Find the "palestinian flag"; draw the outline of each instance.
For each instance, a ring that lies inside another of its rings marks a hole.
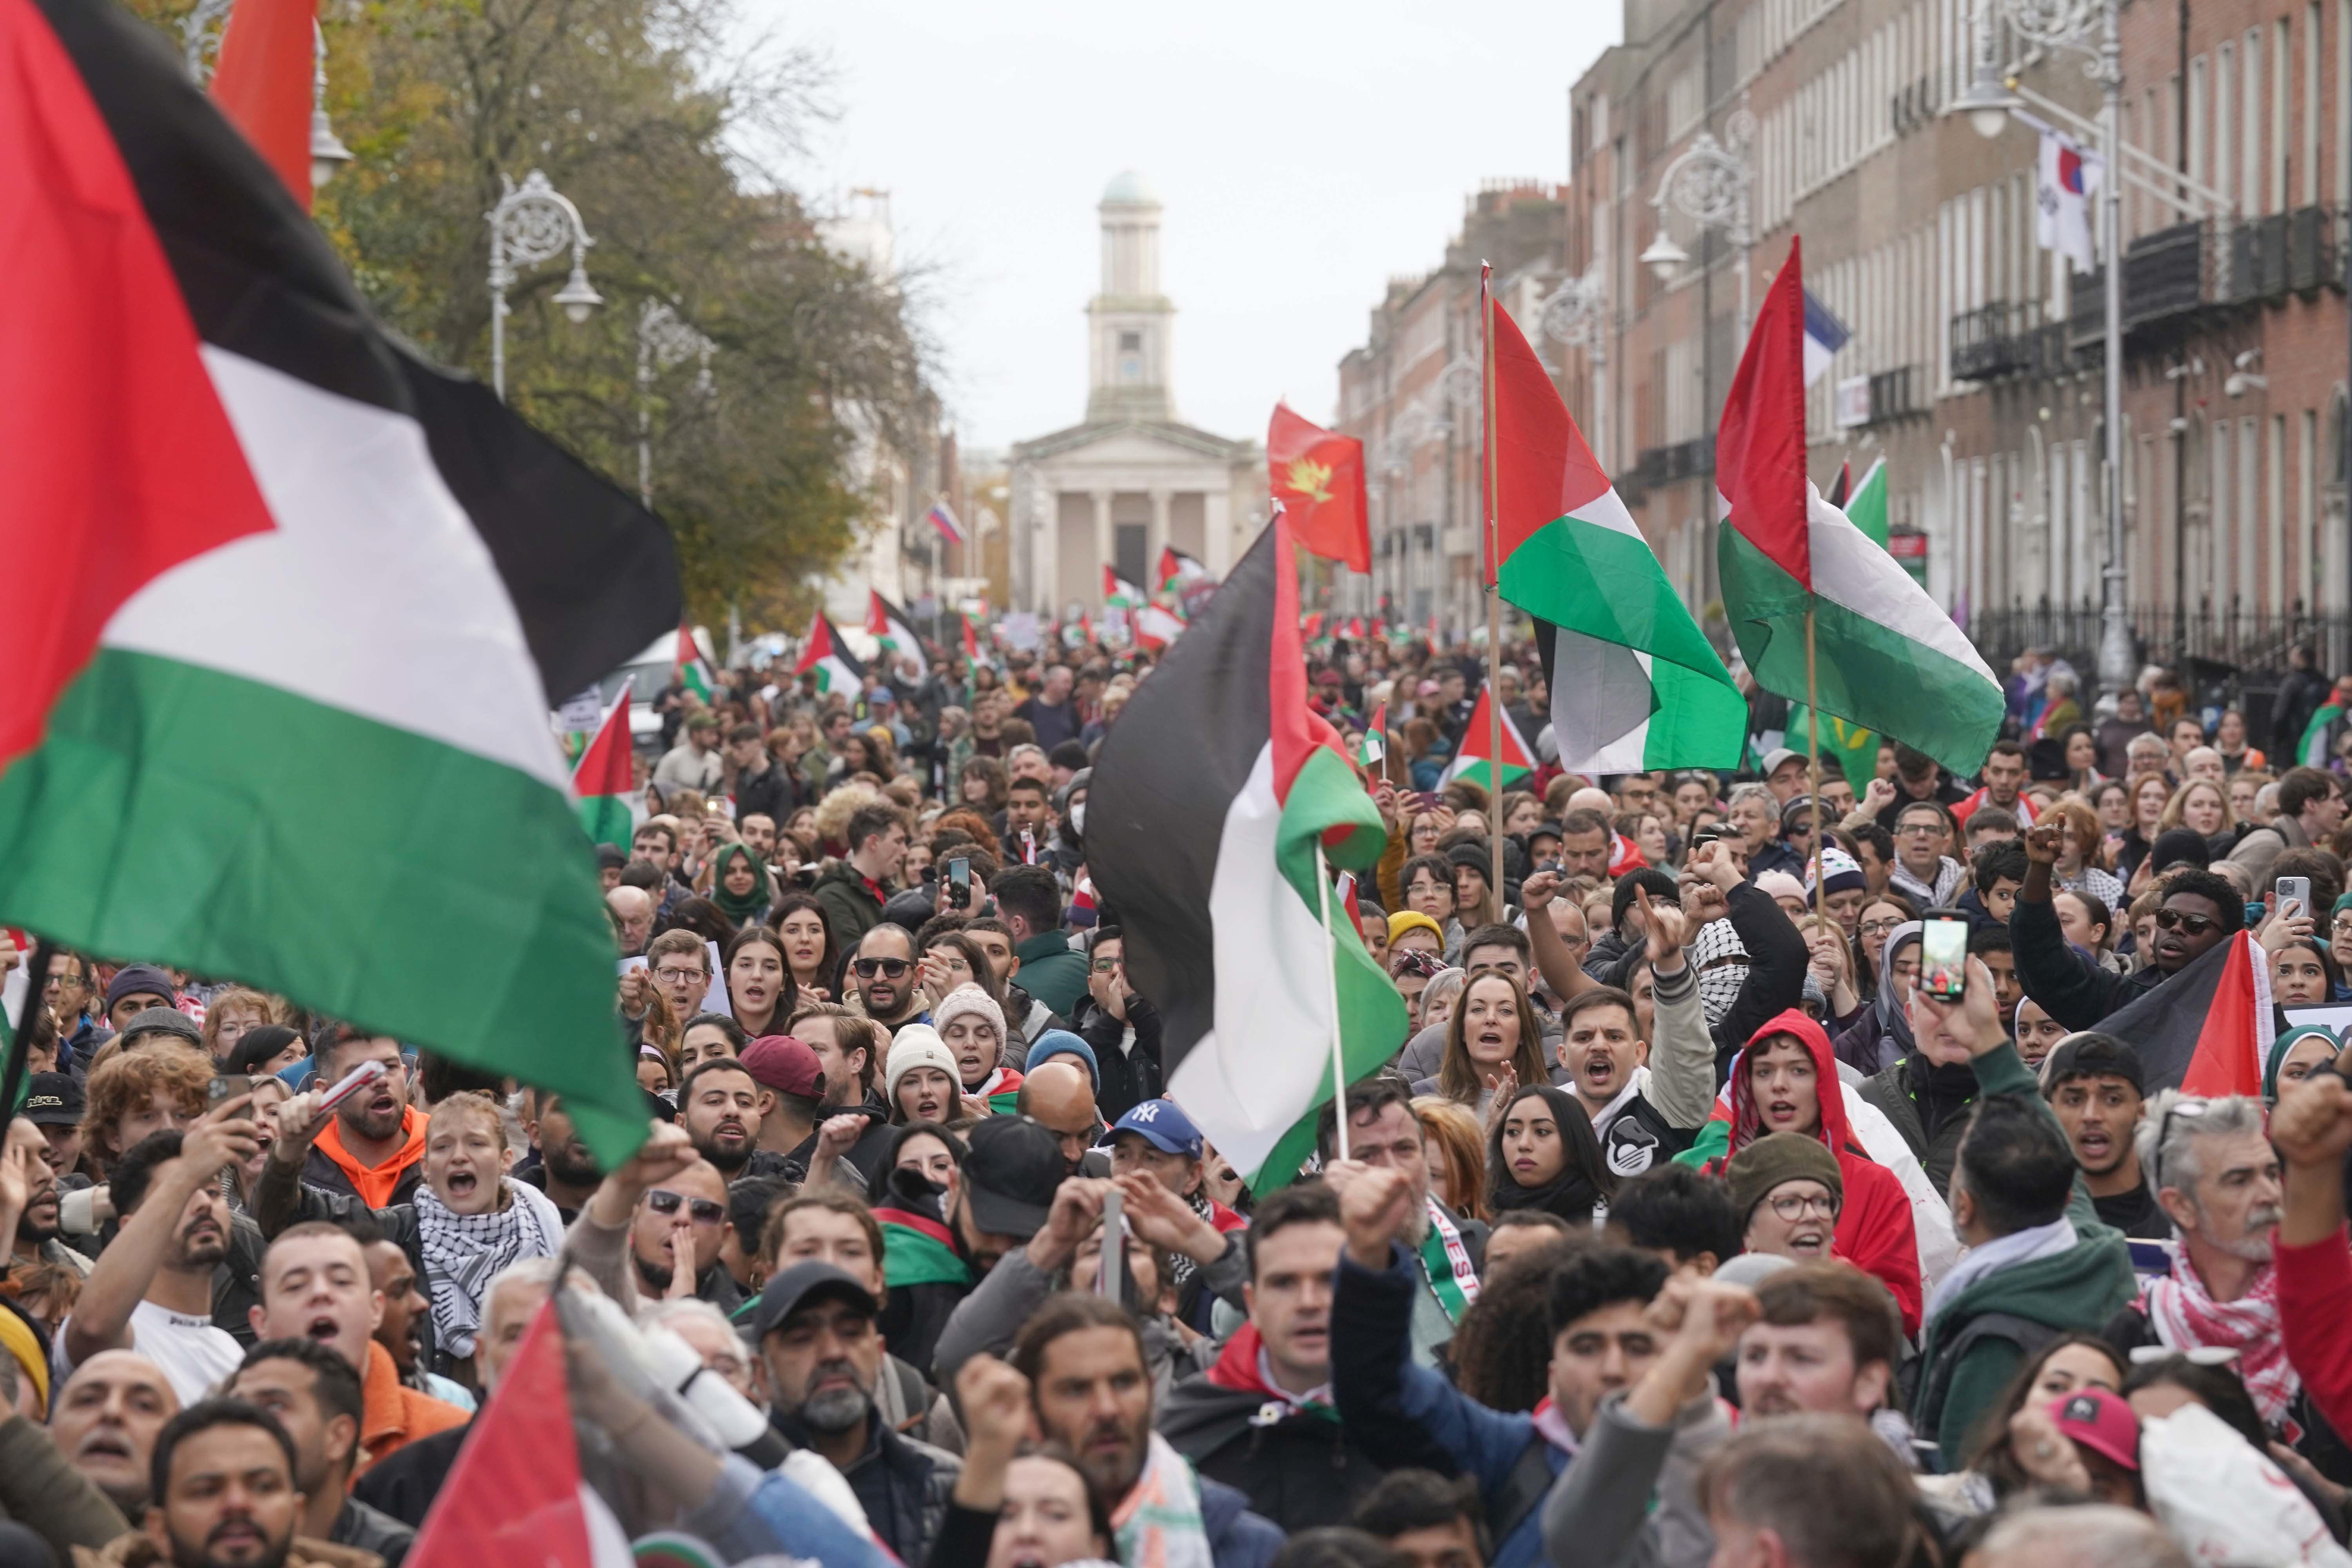
[[[880,647],[900,658],[912,658],[918,666],[916,679],[929,674],[929,667],[920,640],[912,628],[905,612],[874,590],[869,589],[869,605],[866,630],[876,637]]]
[[[2095,1026],[2136,1045],[2147,1073],[2148,1094],[2171,1086],[2199,1096],[2262,1096],[2263,1063],[2283,1023],[2272,998],[2267,956],[2251,931],[2238,932]]]
[[[2344,681],[2340,680],[2332,690],[2330,700],[2316,710],[2296,743],[2294,756],[2295,764],[2326,770],[2329,766],[2331,736],[2339,732],[2347,712],[2347,700]]]
[[[977,1089],[966,1091],[973,1097],[987,1101],[993,1114],[1013,1114],[1016,1112],[1019,1089],[1026,1076],[1023,1072],[1001,1066],[992,1068]]]
[[[1386,756],[1386,703],[1377,705],[1368,721],[1358,749],[1358,761],[1368,772],[1376,769]]]
[[[699,639],[690,621],[682,620],[677,630],[674,652],[673,682],[685,690],[692,692],[707,703],[711,700],[716,684],[710,667],[702,653]]]
[[[1853,485],[1848,498],[1839,503],[1853,525],[1881,549],[1887,549],[1890,534],[1886,463],[1883,457],[1874,460],[1858,483]]]
[[[1297,547],[1366,574],[1372,570],[1363,444],[1358,438],[1322,429],[1278,402],[1271,416],[1266,441],[1272,499],[1289,513]]]
[[[1187,584],[1207,576],[1207,569],[1199,560],[1171,546],[1163,546],[1156,567],[1157,590],[1163,594],[1180,591]]]
[[[1534,771],[1536,764],[1534,751],[1520,733],[1507,710],[1500,716],[1501,759],[1499,784],[1496,777],[1496,760],[1489,752],[1494,724],[1491,686],[1483,680],[1475,704],[1465,726],[1457,752],[1444,774],[1445,782],[1464,777],[1487,789],[1491,796]]]
[[[1133,607],[1145,602],[1145,596],[1139,587],[1118,576],[1114,566],[1106,563],[1102,568],[1101,590],[1106,607]]]
[[[1738,765],[1748,719],[1747,703],[1578,430],[1546,371],[1507,311],[1493,305],[1495,494],[1489,499],[1496,527],[1502,598],[1530,614],[1549,692],[1550,718],[1563,769],[1588,773]]]
[[[1163,999],[1163,1050],[1168,1093],[1259,1192],[1290,1181],[1313,1146],[1315,1113],[1332,1096],[1334,1028],[1350,1082],[1380,1068],[1405,1037],[1404,1005],[1342,914],[1340,895],[1318,879],[1317,844],[1337,866],[1369,869],[1386,843],[1376,808],[1355,776],[1335,731],[1307,708],[1296,555],[1286,520],[1278,512],[1199,618],[1137,691],[1101,749],[1087,805],[1088,868],[1106,905],[1118,910],[1129,970],[1142,994]]]
[[[0,636],[0,918],[80,951],[135,955],[287,995],[302,1006],[563,1094],[588,1144],[610,1166],[643,1141],[647,1117],[614,1018],[611,931],[549,718],[550,694],[576,692],[625,662],[680,614],[677,570],[665,531],[634,500],[538,435],[477,382],[436,369],[376,321],[333,251],[268,166],[187,80],[145,24],[105,0],[0,0],[0,177],[9,281],[0,295],[0,542],[11,605]]]
[[[1874,731],[1824,712],[1819,720],[1820,752],[1825,764],[1834,758],[1847,782],[1853,784],[1858,797],[1875,774],[1880,739]],[[1783,743],[1801,753],[1809,753],[1808,710],[1801,700],[1792,704],[1785,728]]]
[[[793,670],[795,677],[814,669],[816,675],[819,692],[856,692],[863,689],[866,668],[850,651],[825,614],[818,612]]]
[[[892,1289],[935,1283],[967,1286],[972,1283],[970,1268],[955,1247],[950,1229],[937,1218],[894,1206],[877,1206],[872,1212],[882,1228],[885,1250],[884,1277]]]
[[[961,632],[961,650],[968,660],[977,662],[981,658],[981,646],[971,616],[959,613],[958,619]]]
[[[1959,773],[1976,770],[1997,734],[2006,707],[2001,687],[1963,633],[1892,558],[1821,495],[1806,476],[1803,309],[1798,242],[1792,239],[1789,258],[1771,286],[1727,395],[1717,440],[1716,473],[1724,521],[1717,547],[1726,611],[1743,657],[1761,687],[1795,701],[1807,699],[1807,620],[1811,614],[1817,639],[1816,705],[1822,710],[1906,742]]]
[[[626,851],[632,844],[634,820],[630,801],[636,789],[633,767],[633,741],[628,719],[633,677],[625,685],[574,767],[572,781],[579,800],[582,821],[593,843],[609,844]]]
[[[1145,647],[1162,650],[1182,633],[1187,624],[1180,613],[1162,605],[1154,603],[1141,605],[1132,615],[1132,626],[1135,641]]]

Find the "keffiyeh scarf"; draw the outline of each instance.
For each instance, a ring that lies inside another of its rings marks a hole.
[[[564,1233],[560,1213],[541,1191],[527,1184],[508,1180],[501,1183],[509,1199],[506,1208],[481,1215],[457,1215],[427,1185],[418,1186],[415,1197],[436,1344],[460,1360],[474,1353],[488,1283],[503,1268],[526,1258],[556,1255]]]
[[[1724,917],[1706,923],[1690,944],[1689,954],[1706,1021],[1710,1026],[1719,1024],[1735,1002],[1749,970],[1745,947],[1729,920]],[[1729,958],[1738,962],[1723,963]]]
[[[1191,1466],[1159,1432],[1150,1434],[1147,1463],[1135,1486],[1110,1513],[1116,1547],[1122,1568],[1213,1568],[1213,1557],[1202,1510],[1198,1483]]]
[[[2267,1264],[2259,1268],[2247,1293],[2231,1302],[2215,1302],[2191,1265],[2179,1239],[2163,1243],[2171,1263],[2171,1274],[2148,1279],[2139,1301],[2162,1344],[2181,1352],[2201,1347],[2224,1348],[2237,1352],[2236,1368],[2267,1426],[2287,1433],[2290,1442],[2302,1434],[2287,1415],[2300,1390],[2300,1378],[2287,1361],[2277,1303],[2274,1269]]]

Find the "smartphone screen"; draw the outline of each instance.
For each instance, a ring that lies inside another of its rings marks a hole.
[[[970,875],[968,858],[955,857],[948,861],[948,878],[950,889],[950,906],[959,909],[966,907],[970,900]]]
[[[1919,984],[1927,996],[1943,1001],[1958,1001],[1964,995],[1966,984],[1969,927],[1967,921],[1956,920],[1932,920],[1927,922],[1922,936]]]

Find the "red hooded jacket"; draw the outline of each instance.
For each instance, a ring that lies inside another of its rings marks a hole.
[[[1786,1035],[1803,1041],[1815,1061],[1821,1120],[1820,1136],[1839,1162],[1843,1190],[1843,1204],[1832,1239],[1832,1253],[1882,1280],[1900,1307],[1906,1334],[1916,1336],[1919,1329],[1923,1297],[1911,1202],[1899,1178],[1870,1158],[1850,1128],[1830,1041],[1820,1025],[1800,1010],[1791,1009],[1769,1021],[1752,1036],[1734,1065],[1729,1083],[1731,1109],[1728,1152],[1709,1170],[1719,1176],[1726,1162],[1764,1131],[1751,1086],[1751,1061],[1760,1041]]]

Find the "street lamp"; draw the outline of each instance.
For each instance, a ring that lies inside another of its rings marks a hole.
[[[1727,118],[1723,142],[1704,130],[1662,172],[1657,191],[1649,203],[1658,213],[1657,233],[1640,258],[1663,283],[1670,282],[1688,260],[1688,254],[1673,238],[1669,229],[1670,210],[1679,212],[1704,229],[1721,229],[1738,254],[1738,339],[1744,343],[1748,331],[1750,302],[1749,253],[1753,241],[1750,196],[1756,175],[1743,154],[1754,137],[1757,121],[1743,106]]]
[[[566,285],[551,298],[574,324],[583,323],[602,300],[584,272],[584,252],[593,243],[574,204],[552,187],[542,172],[533,168],[519,188],[502,174],[503,195],[487,216],[491,231],[488,282],[492,300],[493,389],[503,401],[505,363],[504,322],[508,310],[506,294],[517,280],[519,268],[532,267],[560,255],[568,246],[573,263]]]
[[[642,302],[637,323],[637,353],[636,374],[638,437],[637,457],[641,504],[650,509],[650,391],[655,376],[698,354],[701,363],[695,390],[704,396],[711,391],[710,359],[716,344],[706,335],[681,319],[668,302],[649,299]]]
[[[353,161],[353,156],[332,129],[325,105],[326,89],[326,49],[322,29],[314,19],[314,99],[310,136],[310,174],[313,193],[327,184],[344,165]]]
[[[2103,99],[2098,129],[2103,167],[2100,195],[2099,247],[2103,266],[2104,475],[2107,527],[2107,558],[2102,576],[2104,600],[2097,668],[2101,688],[2113,692],[2130,685],[2137,672],[2137,656],[2128,623],[2126,547],[2121,477],[2123,472],[2123,271],[2120,232],[2121,153],[2120,106],[2123,82],[2117,0],[1982,0],[1974,18],[1977,61],[1974,80],[1947,112],[1964,113],[1981,136],[1999,137],[2021,100],[1996,70],[1994,26],[2004,22],[2031,50],[2067,50],[2086,57],[2085,74],[2101,84]]]
[[[1594,380],[1592,412],[1594,443],[1605,468],[1609,461],[1603,375],[1607,365],[1607,296],[1598,257],[1585,274],[1567,279],[1539,307],[1541,326],[1546,335],[1568,346],[1586,348]],[[1678,267],[1685,258],[1677,254],[1674,264]],[[1642,260],[1654,266],[1647,251]],[[1668,238],[1668,248],[1680,253]]]

